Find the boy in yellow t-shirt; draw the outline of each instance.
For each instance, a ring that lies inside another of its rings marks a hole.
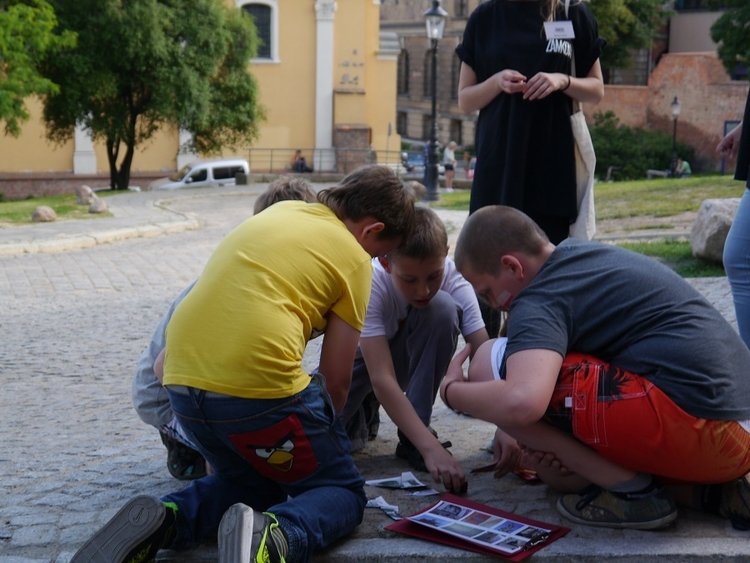
[[[192,290],[177,308],[167,329],[164,377],[172,408],[185,432],[213,468],[215,473],[191,482],[187,488],[159,499],[142,496],[132,499],[74,555],[72,562],[90,561],[94,554],[112,562],[128,560],[135,552],[149,560],[162,547],[181,549],[218,534],[219,560],[308,561],[312,554],[351,532],[360,523],[366,501],[362,479],[351,458],[346,434],[337,416],[346,401],[354,357],[369,298],[372,257],[390,253],[411,230],[414,213],[414,197],[387,167],[369,166],[354,171],[337,186],[319,192],[318,203],[280,202],[241,224],[221,241]],[[308,376],[301,367],[306,342],[325,330],[318,373]]]
[[[132,394],[133,404],[138,415],[144,422],[155,427],[159,432],[161,439],[167,450],[167,468],[172,476],[181,480],[192,480],[205,476],[207,470],[204,458],[185,435],[171,408],[166,390],[154,372],[154,363],[165,347],[166,337],[166,328],[176,308],[192,288],[196,281],[192,281],[172,302],[156,328],[149,344],[140,357],[137,370],[132,385]],[[259,213],[276,202],[288,200],[298,200],[308,202],[317,201],[312,185],[302,178],[291,176],[281,176],[276,179],[257,197],[253,207],[254,214]]]

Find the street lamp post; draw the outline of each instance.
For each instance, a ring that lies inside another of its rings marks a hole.
[[[433,0],[432,7],[424,13],[425,19],[427,36],[430,41],[431,49],[431,129],[424,180],[427,191],[425,199],[429,201],[436,201],[438,197],[437,189],[438,177],[438,159],[437,136],[438,129],[437,118],[437,52],[438,42],[442,38],[448,13],[441,6],[441,0]]]
[[[673,176],[676,174],[677,159],[676,136],[677,126],[677,122],[681,109],[681,105],[676,95],[671,103],[671,113],[673,121],[673,132],[672,155],[671,171]]]

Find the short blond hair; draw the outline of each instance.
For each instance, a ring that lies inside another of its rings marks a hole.
[[[284,175],[279,177],[269,184],[266,190],[257,197],[254,206],[254,214],[259,213],[276,202],[287,200],[298,200],[311,203],[316,201],[316,194],[310,183],[303,179],[295,176]]]

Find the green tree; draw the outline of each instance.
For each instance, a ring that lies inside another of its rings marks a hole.
[[[257,39],[252,20],[235,8],[226,8],[220,0],[53,0],[62,29],[76,31],[79,39],[76,49],[47,58],[46,75],[61,86],[60,91],[46,96],[44,116],[49,138],[61,143],[71,138],[77,123],[89,131],[94,139],[105,142],[110,172],[110,186],[115,189],[128,188],[135,149],[148,141],[157,130],[170,127],[180,128],[194,134],[189,149],[209,153],[251,142],[257,135],[257,127],[264,114],[259,104],[257,84],[248,69],[249,60],[256,53]]]
[[[712,6],[725,8],[724,12],[711,27],[711,37],[718,45],[718,55],[728,73],[733,76],[738,65],[748,66],[750,62],[750,4],[745,0],[722,0],[721,2],[713,1]]]
[[[30,118],[25,103],[30,96],[54,93],[59,89],[56,84],[40,74],[37,66],[48,53],[71,46],[75,43],[75,36],[69,33],[57,34],[54,31],[57,21],[52,7],[45,0],[32,0],[25,2],[0,0],[0,121],[5,123],[5,133],[17,137],[20,132],[20,124]]]
[[[602,65],[605,81],[607,83],[610,69],[628,67],[636,50],[644,47],[648,47],[655,30],[659,29],[664,23],[669,11],[665,9],[663,0],[591,0],[589,5],[598,22],[600,36],[607,41],[607,45],[602,54],[600,61]]]

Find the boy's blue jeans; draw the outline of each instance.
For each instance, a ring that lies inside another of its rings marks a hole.
[[[750,189],[746,189],[741,199],[740,204],[726,239],[723,255],[723,263],[732,291],[736,314],[737,323],[740,335],[746,345],[750,346]]]
[[[162,498],[166,502],[175,502],[178,507],[178,535],[172,548],[189,547],[206,538],[215,541],[219,523],[225,511],[233,504],[242,502],[257,510],[272,512],[277,518],[289,541],[289,561],[308,561],[314,553],[349,533],[361,522],[366,501],[362,479],[349,453],[349,441],[335,413],[321,376],[312,376],[310,385],[299,394],[284,399],[243,399],[180,386],[169,388],[170,402],[180,423],[213,468],[214,474],[192,482],[187,488]]]

